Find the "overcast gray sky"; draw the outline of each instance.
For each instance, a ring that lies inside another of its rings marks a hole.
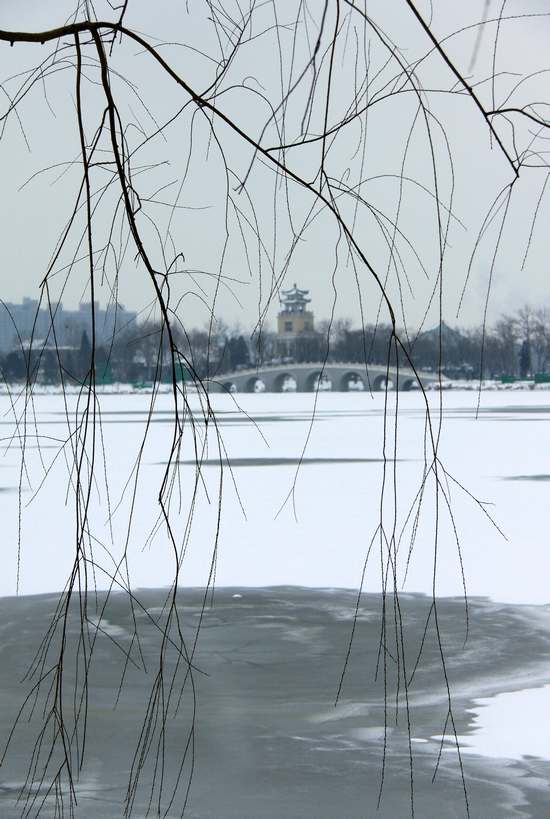
[[[251,159],[250,149],[219,122],[212,140],[204,115],[191,105],[162,136],[151,141],[133,158],[136,188],[143,198],[140,223],[159,268],[179,252],[186,258],[177,266],[186,270],[172,279],[173,304],[187,326],[203,325],[214,298],[217,317],[251,328],[266,303],[273,276],[281,275],[291,242],[290,224],[301,225],[314,199],[290,184],[290,219],[282,185],[274,199],[274,174],[256,160],[244,193],[235,190]],[[411,326],[422,322],[438,270],[437,222],[433,196],[434,182],[427,132],[413,94],[401,81],[394,96],[377,104],[338,138],[327,157],[327,173],[356,188],[368,202],[353,219],[353,199],[341,205],[358,241],[383,279],[386,274],[391,223],[399,207],[400,286],[390,267],[389,291],[400,316],[401,304]],[[0,140],[1,298],[9,302],[35,295],[56,242],[72,210],[81,170],[74,162],[79,157],[72,41],[42,84],[37,84],[20,104],[20,121],[11,116]],[[453,77],[433,53],[418,69],[429,104],[441,202],[454,205],[444,266],[444,318],[451,323],[480,324],[500,221],[496,219],[477,249],[460,317],[455,316],[477,234],[495,197],[512,178],[511,169],[489,138],[486,125],[470,98],[439,93],[452,87]],[[252,34],[225,77],[216,105],[256,137],[280,96],[280,77],[298,76],[307,59],[306,39],[315,35],[323,4],[311,10],[309,33],[301,22],[295,41],[292,27],[298,3],[259,4]],[[550,25],[544,2],[521,0],[505,3],[503,16],[531,15],[501,22],[495,53],[496,23],[485,26],[474,66],[470,66],[478,29],[470,29],[444,43],[473,84],[490,76],[494,59],[498,76],[494,86],[496,105],[521,106],[534,101],[541,116],[549,105],[548,72],[519,81],[550,66]],[[516,185],[494,267],[489,319],[524,302],[548,303],[548,196],[543,196],[524,270],[522,266],[533,217],[546,177],[545,168],[525,170]],[[329,316],[336,295],[335,315],[359,321],[359,287],[367,321],[375,320],[379,296],[366,269],[354,269],[331,217],[317,214],[298,244],[283,281],[310,289],[317,318]],[[163,56],[197,91],[208,87],[221,52],[206,4],[193,3],[188,14],[183,3],[130,1],[126,25],[153,38]],[[186,94],[131,42],[114,48],[111,66],[133,84],[112,76],[130,149],[189,100]],[[333,90],[327,122],[337,122],[369,72],[370,94],[378,94],[398,71],[371,30],[365,37],[354,11],[342,29],[333,67]],[[431,45],[403,1],[368,3],[368,11],[410,62],[428,52]],[[70,15],[75,3],[4,0],[0,7],[0,28],[35,31],[61,25]],[[4,106],[21,81],[5,79],[39,63],[52,51],[52,46],[0,44]],[[134,263],[135,250],[130,245],[118,272],[120,301],[137,310],[151,302],[152,289],[142,265]],[[485,4],[433,0],[433,29],[440,38],[481,19]],[[91,47],[84,50],[86,133],[91,142],[104,103]],[[86,266],[77,262],[65,286],[66,271],[61,269],[52,281],[52,291],[69,307],[88,297]],[[286,141],[297,140],[309,86],[302,82],[288,107]],[[107,191],[94,217],[97,247],[104,246],[117,199]],[[319,144],[287,153],[290,166],[308,179],[319,162]],[[315,132],[324,115],[322,89],[330,61],[326,58],[318,85],[319,100],[309,130]],[[524,149],[538,128],[515,117],[517,145]],[[82,226],[77,229],[56,269],[83,255],[76,245]],[[115,281],[115,253],[107,254],[104,275]],[[491,106],[492,83],[475,86],[484,102]],[[114,19],[107,3],[95,3],[98,19]],[[512,128],[501,118],[499,132],[512,146]],[[112,245],[120,249],[127,239],[118,224]],[[105,184],[110,172],[96,168],[94,185]],[[487,4],[487,18],[498,17],[502,2]],[[334,28],[336,3],[330,5],[325,30]],[[165,260],[160,249],[169,226],[175,244],[165,243]],[[260,252],[253,233],[256,219],[264,247]],[[269,127],[262,144],[274,144],[275,128]],[[221,150],[237,176],[226,176]],[[429,3],[419,3],[419,10],[428,19]],[[226,208],[226,185],[232,189],[232,203]],[[434,304],[427,321],[434,324],[438,315]],[[109,288],[102,288],[99,300],[106,302]],[[400,169],[407,178],[400,193]],[[23,186],[35,173],[54,165]],[[226,278],[216,287],[219,270]],[[445,138],[454,163],[451,170]],[[267,315],[274,318],[275,302]]]

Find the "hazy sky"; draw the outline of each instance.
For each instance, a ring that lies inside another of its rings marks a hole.
[[[173,306],[187,326],[204,324],[214,299],[216,316],[250,328],[266,305],[274,277],[310,289],[316,317],[329,316],[336,296],[335,315],[360,320],[359,291],[367,322],[376,319],[379,297],[368,270],[354,267],[330,215],[315,210],[285,269],[293,228],[301,227],[315,199],[292,184],[274,189],[274,173],[256,159],[244,192],[237,189],[252,159],[249,147],[219,122],[213,139],[205,115],[192,106],[133,157],[134,185],[142,200],[138,218],[156,267],[163,270],[176,256],[179,273],[171,277]],[[400,69],[370,29],[365,35],[359,15],[354,11],[342,27],[332,70],[333,90],[328,113],[328,124],[337,122],[369,76],[369,100],[396,91],[344,130],[327,153],[326,170],[336,184],[347,184],[365,200],[355,215],[353,195],[339,201],[356,239],[383,280],[387,273],[393,221],[399,211],[397,244],[399,277],[390,265],[388,287],[399,317],[402,309],[413,326],[422,322],[438,272],[437,214],[434,205],[434,177],[427,130],[414,93],[403,79],[393,82]],[[20,104],[20,121],[11,115],[0,140],[1,299],[12,302],[36,293],[56,242],[71,213],[81,174],[75,100],[74,44],[68,39],[44,81],[37,83]],[[453,208],[444,265],[444,317],[451,323],[480,323],[503,209],[492,223],[476,251],[460,317],[455,316],[477,236],[492,203],[512,177],[511,169],[490,139],[483,119],[467,96],[443,94],[455,81],[433,53],[417,69],[426,93],[440,200]],[[281,85],[298,78],[307,60],[306,41],[316,36],[322,5],[293,34],[297,3],[260,4],[246,40],[218,90],[216,105],[256,138],[281,97]],[[534,101],[540,117],[548,107],[548,74],[527,75],[547,70],[550,41],[550,19],[542,16],[546,3],[525,0],[505,3],[503,16],[537,15],[501,22],[495,51],[496,22],[485,26],[474,65],[470,65],[478,29],[470,29],[444,42],[473,85],[489,77],[495,63],[495,106],[521,106]],[[543,195],[528,255],[522,270],[534,212],[546,179],[545,168],[525,170],[515,187],[494,265],[489,320],[527,300],[534,304],[550,301],[547,282],[548,197]],[[197,91],[211,84],[221,49],[229,54],[228,41],[218,41],[206,3],[186,4],[130,0],[126,25],[153,38],[163,56]],[[110,67],[128,80],[111,76],[130,151],[190,99],[134,42],[115,46]],[[114,282],[117,271],[120,301],[140,310],[152,301],[152,286],[130,243],[122,258],[128,232],[115,220],[115,233],[108,234],[118,197],[111,184],[94,213],[95,249],[111,246],[95,276]],[[431,45],[403,1],[368,3],[368,11],[410,62],[429,52]],[[75,3],[4,0],[0,7],[0,29],[35,30],[57,26],[70,16]],[[85,254],[79,245],[83,224],[79,217],[52,280],[52,294],[69,306],[89,297],[87,264],[78,260],[67,279],[67,264]],[[6,80],[51,55],[51,46],[0,44],[4,107],[23,79]],[[433,29],[441,38],[480,19],[485,5],[434,1]],[[92,46],[84,47],[85,134],[91,143],[104,103]],[[301,82],[288,105],[284,142],[299,139],[311,82]],[[319,166],[320,142],[287,152],[289,167],[310,180]],[[323,90],[330,64],[328,52],[322,64],[308,134],[318,133],[325,114]],[[538,127],[513,115],[517,148],[522,151],[535,136]],[[92,170],[96,190],[112,177],[108,166]],[[500,116],[499,131],[510,148],[513,143],[512,127]],[[475,87],[489,108],[493,91],[489,81]],[[277,144],[277,132],[271,122],[261,142],[266,146]],[[98,19],[114,19],[107,3],[95,3]],[[329,33],[335,25],[335,5],[330,7],[324,27]],[[487,3],[487,18],[498,17],[502,3]],[[544,163],[544,139],[537,140],[538,164]],[[110,293],[105,282],[98,298],[105,303]],[[432,304],[428,325],[438,320],[436,306]],[[427,19],[429,3],[420,3],[419,9]],[[276,299],[267,314],[271,321],[276,313]],[[325,53],[328,37],[324,38],[318,55]],[[223,156],[235,175],[226,173]]]

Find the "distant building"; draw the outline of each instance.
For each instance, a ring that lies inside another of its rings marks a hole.
[[[312,312],[307,308],[312,299],[308,298],[309,290],[302,290],[296,284],[289,290],[282,290],[279,300],[281,306],[277,320],[277,337],[279,352],[284,355],[292,356],[298,340],[310,337],[315,334],[314,317]]]
[[[451,327],[442,320],[440,323],[431,329],[422,332],[419,337],[426,339],[438,344],[440,338],[443,347],[447,349],[460,347],[463,337],[460,331]]]
[[[52,346],[56,343],[61,347],[67,346],[78,347],[84,330],[90,340],[92,333],[92,316],[91,303],[82,303],[77,310],[65,310],[61,302],[53,303],[39,308],[39,301],[25,297],[20,304],[0,302],[0,353],[5,353],[27,345],[32,336],[36,344]],[[94,307],[95,329],[97,346],[107,346],[111,344],[114,334],[137,320],[137,313],[127,310],[120,304],[110,305],[104,310],[97,301]]]

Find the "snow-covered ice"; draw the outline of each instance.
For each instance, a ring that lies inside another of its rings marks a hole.
[[[306,394],[213,396],[223,442],[231,467],[223,469],[223,496],[216,565],[216,584],[241,587],[280,584],[354,588],[360,583],[364,560],[380,517],[384,394],[319,394],[313,423],[314,396]],[[550,476],[546,430],[550,420],[550,405],[543,391],[482,392],[480,411],[475,418],[477,394],[453,390],[440,395],[445,405],[439,459],[452,478],[438,474],[450,499],[460,543],[468,593],[512,603],[545,603],[550,601],[550,552],[547,547],[547,480]],[[22,440],[17,435],[6,445],[14,430],[8,397],[1,397],[4,447],[0,475],[0,495],[5,547],[0,593],[13,594],[16,589],[18,550],[18,507],[21,503],[20,592],[34,593],[58,590],[64,585],[74,551],[74,502],[69,483],[70,442],[62,453],[58,444],[68,436],[61,396],[45,395],[35,398],[36,427],[29,412],[21,495],[18,491]],[[102,437],[98,433],[95,457],[97,482],[92,493],[93,550],[96,563],[110,571],[126,539],[132,483],[119,507],[120,497],[135,463],[149,405],[147,395],[102,395]],[[171,444],[172,420],[170,395],[160,395],[144,452],[129,538],[131,578],[134,586],[161,586],[170,583],[175,570],[174,553],[161,526],[152,540],[147,540],[159,517],[157,494]],[[437,545],[436,591],[443,596],[463,594],[459,557],[454,531],[444,499],[440,495],[438,544],[434,531],[435,496],[433,479],[428,484],[405,585],[407,591],[430,593]],[[421,394],[399,393],[397,462],[386,467],[386,532],[393,527],[392,495],[394,475],[398,495],[397,535],[419,487],[424,463],[424,414]],[[219,457],[215,436],[210,431],[188,545],[180,574],[181,585],[205,585],[211,570],[220,482]],[[181,452],[181,485],[175,484],[172,509],[178,546],[183,544],[187,514],[195,482],[192,438],[188,434]],[[377,591],[380,584],[377,553],[373,554],[365,576],[366,590]],[[401,582],[409,549],[411,520],[400,545]],[[386,454],[393,457],[394,408],[390,400]],[[459,484],[484,503],[500,532]],[[95,582],[105,589],[110,579],[97,567]],[[104,487],[103,450],[107,463],[109,498]],[[438,393],[428,396],[437,420]],[[69,396],[69,410],[73,412],[77,398]],[[109,509],[113,512],[112,533],[108,523]],[[191,396],[191,405],[198,409],[198,398]]]
[[[546,730],[541,730],[541,724],[546,724],[550,710],[550,684],[540,687],[502,693],[490,698],[476,699],[476,708],[470,710],[474,715],[471,725],[472,733],[460,738],[462,752],[473,753],[494,758],[519,759],[526,756],[535,756],[550,761],[550,736]]]

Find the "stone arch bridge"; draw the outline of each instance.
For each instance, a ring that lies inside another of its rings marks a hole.
[[[395,367],[388,369],[383,365],[369,365],[367,369],[362,365],[355,363],[311,363],[267,365],[256,368],[227,373],[214,378],[209,383],[209,391],[214,392],[227,392],[250,393],[258,391],[258,383],[262,381],[266,392],[283,392],[287,390],[289,381],[293,379],[296,385],[296,392],[314,392],[317,388],[321,377],[330,382],[332,391],[347,391],[362,388],[366,390],[378,391],[386,388],[386,379],[390,382],[387,386],[391,389],[408,390],[419,387],[418,378],[423,387],[439,382],[438,373],[419,371],[415,374],[411,369],[400,367],[398,373]]]

